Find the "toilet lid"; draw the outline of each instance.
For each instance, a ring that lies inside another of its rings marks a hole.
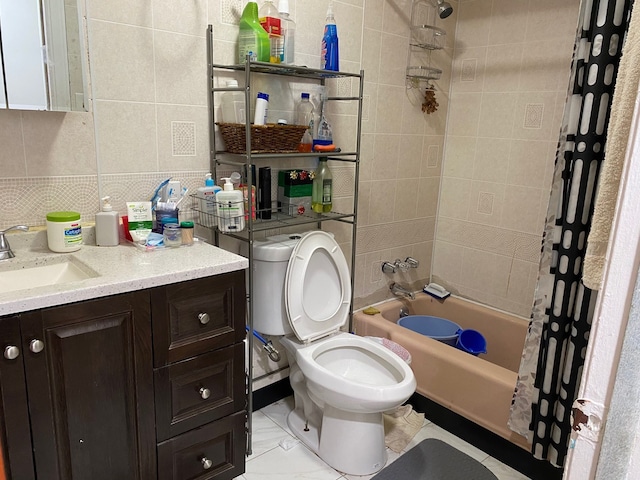
[[[285,276],[285,305],[290,324],[298,339],[304,342],[309,342],[339,330],[346,322],[348,318],[351,298],[351,281],[348,265],[340,248],[331,235],[322,231],[313,231],[303,237],[292,251]]]

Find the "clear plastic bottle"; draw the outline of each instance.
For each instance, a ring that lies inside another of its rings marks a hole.
[[[321,116],[320,120],[318,124],[317,133],[314,139],[314,145],[329,145],[333,143],[332,133],[332,129],[330,124],[327,119],[325,113],[326,102],[323,100],[321,112]]]
[[[331,212],[332,208],[332,175],[327,163],[327,158],[320,158],[319,162],[319,166],[315,173],[312,188],[312,208],[315,213],[324,213]]]
[[[281,32],[284,40],[283,51],[281,58],[281,63],[292,65],[294,64],[295,46],[295,37],[296,23],[290,18],[289,11],[289,0],[279,0],[278,8],[281,20]]]
[[[229,91],[223,93],[221,97],[221,105],[222,121],[226,123],[245,123],[246,119],[245,100],[245,95],[239,91]],[[228,80],[225,85],[229,88],[239,87],[237,80]]]
[[[279,12],[272,0],[265,0],[258,12],[259,21],[265,31],[268,33],[270,45],[270,54],[269,63],[280,63],[283,53],[284,45],[281,28],[281,21]]]
[[[310,102],[309,93],[305,92],[301,94],[301,100],[296,108],[296,125],[304,125],[309,127],[304,133],[298,148],[300,152],[312,152],[312,144],[314,128],[314,105]]]

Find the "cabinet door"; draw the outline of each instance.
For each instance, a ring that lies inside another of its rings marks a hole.
[[[148,294],[144,291],[48,309],[24,315],[21,320],[22,339],[37,478],[87,480],[135,479],[146,480],[156,477],[151,338]]]
[[[19,320],[18,315],[0,319],[0,332],[1,346],[3,355],[0,359],[0,426],[5,435],[0,434],[0,449],[0,478],[27,480],[31,480],[35,478],[34,474],[31,442],[23,361],[24,352],[21,351],[21,344]],[[4,462],[4,473],[1,467]]]

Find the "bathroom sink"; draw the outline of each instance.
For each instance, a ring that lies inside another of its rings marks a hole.
[[[100,275],[82,262],[71,256],[64,256],[34,260],[26,262],[15,262],[11,260],[0,264],[0,293],[5,293],[15,291],[55,285],[61,285],[99,276]]]

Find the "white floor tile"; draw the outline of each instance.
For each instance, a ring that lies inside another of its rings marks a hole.
[[[244,476],[246,480],[337,480],[343,476],[331,468],[302,444],[298,444],[289,450],[277,447],[247,462]]]
[[[493,457],[489,457],[481,463],[485,466],[500,480],[527,480],[530,478],[502,463]]]
[[[252,414],[252,455],[246,459],[250,460],[272,449],[277,447],[282,440],[287,439],[293,440],[295,437],[288,433],[271,419],[265,415],[261,410]]]
[[[292,433],[287,424],[287,417],[289,413],[294,407],[294,400],[292,395],[261,409],[260,412],[264,413],[268,417],[287,432],[292,435]]]
[[[387,462],[385,466],[390,464],[399,458],[401,454],[393,451],[387,448],[387,452],[388,458]],[[348,480],[368,480],[374,477],[376,475],[374,474],[366,476],[349,475],[347,474],[343,477]]]
[[[460,451],[468,455],[472,458],[480,462],[481,462],[490,456],[478,448],[477,448],[436,425],[431,422],[423,427],[407,446],[404,451],[405,452],[409,450],[425,439],[430,438],[438,439],[454,447]]]

